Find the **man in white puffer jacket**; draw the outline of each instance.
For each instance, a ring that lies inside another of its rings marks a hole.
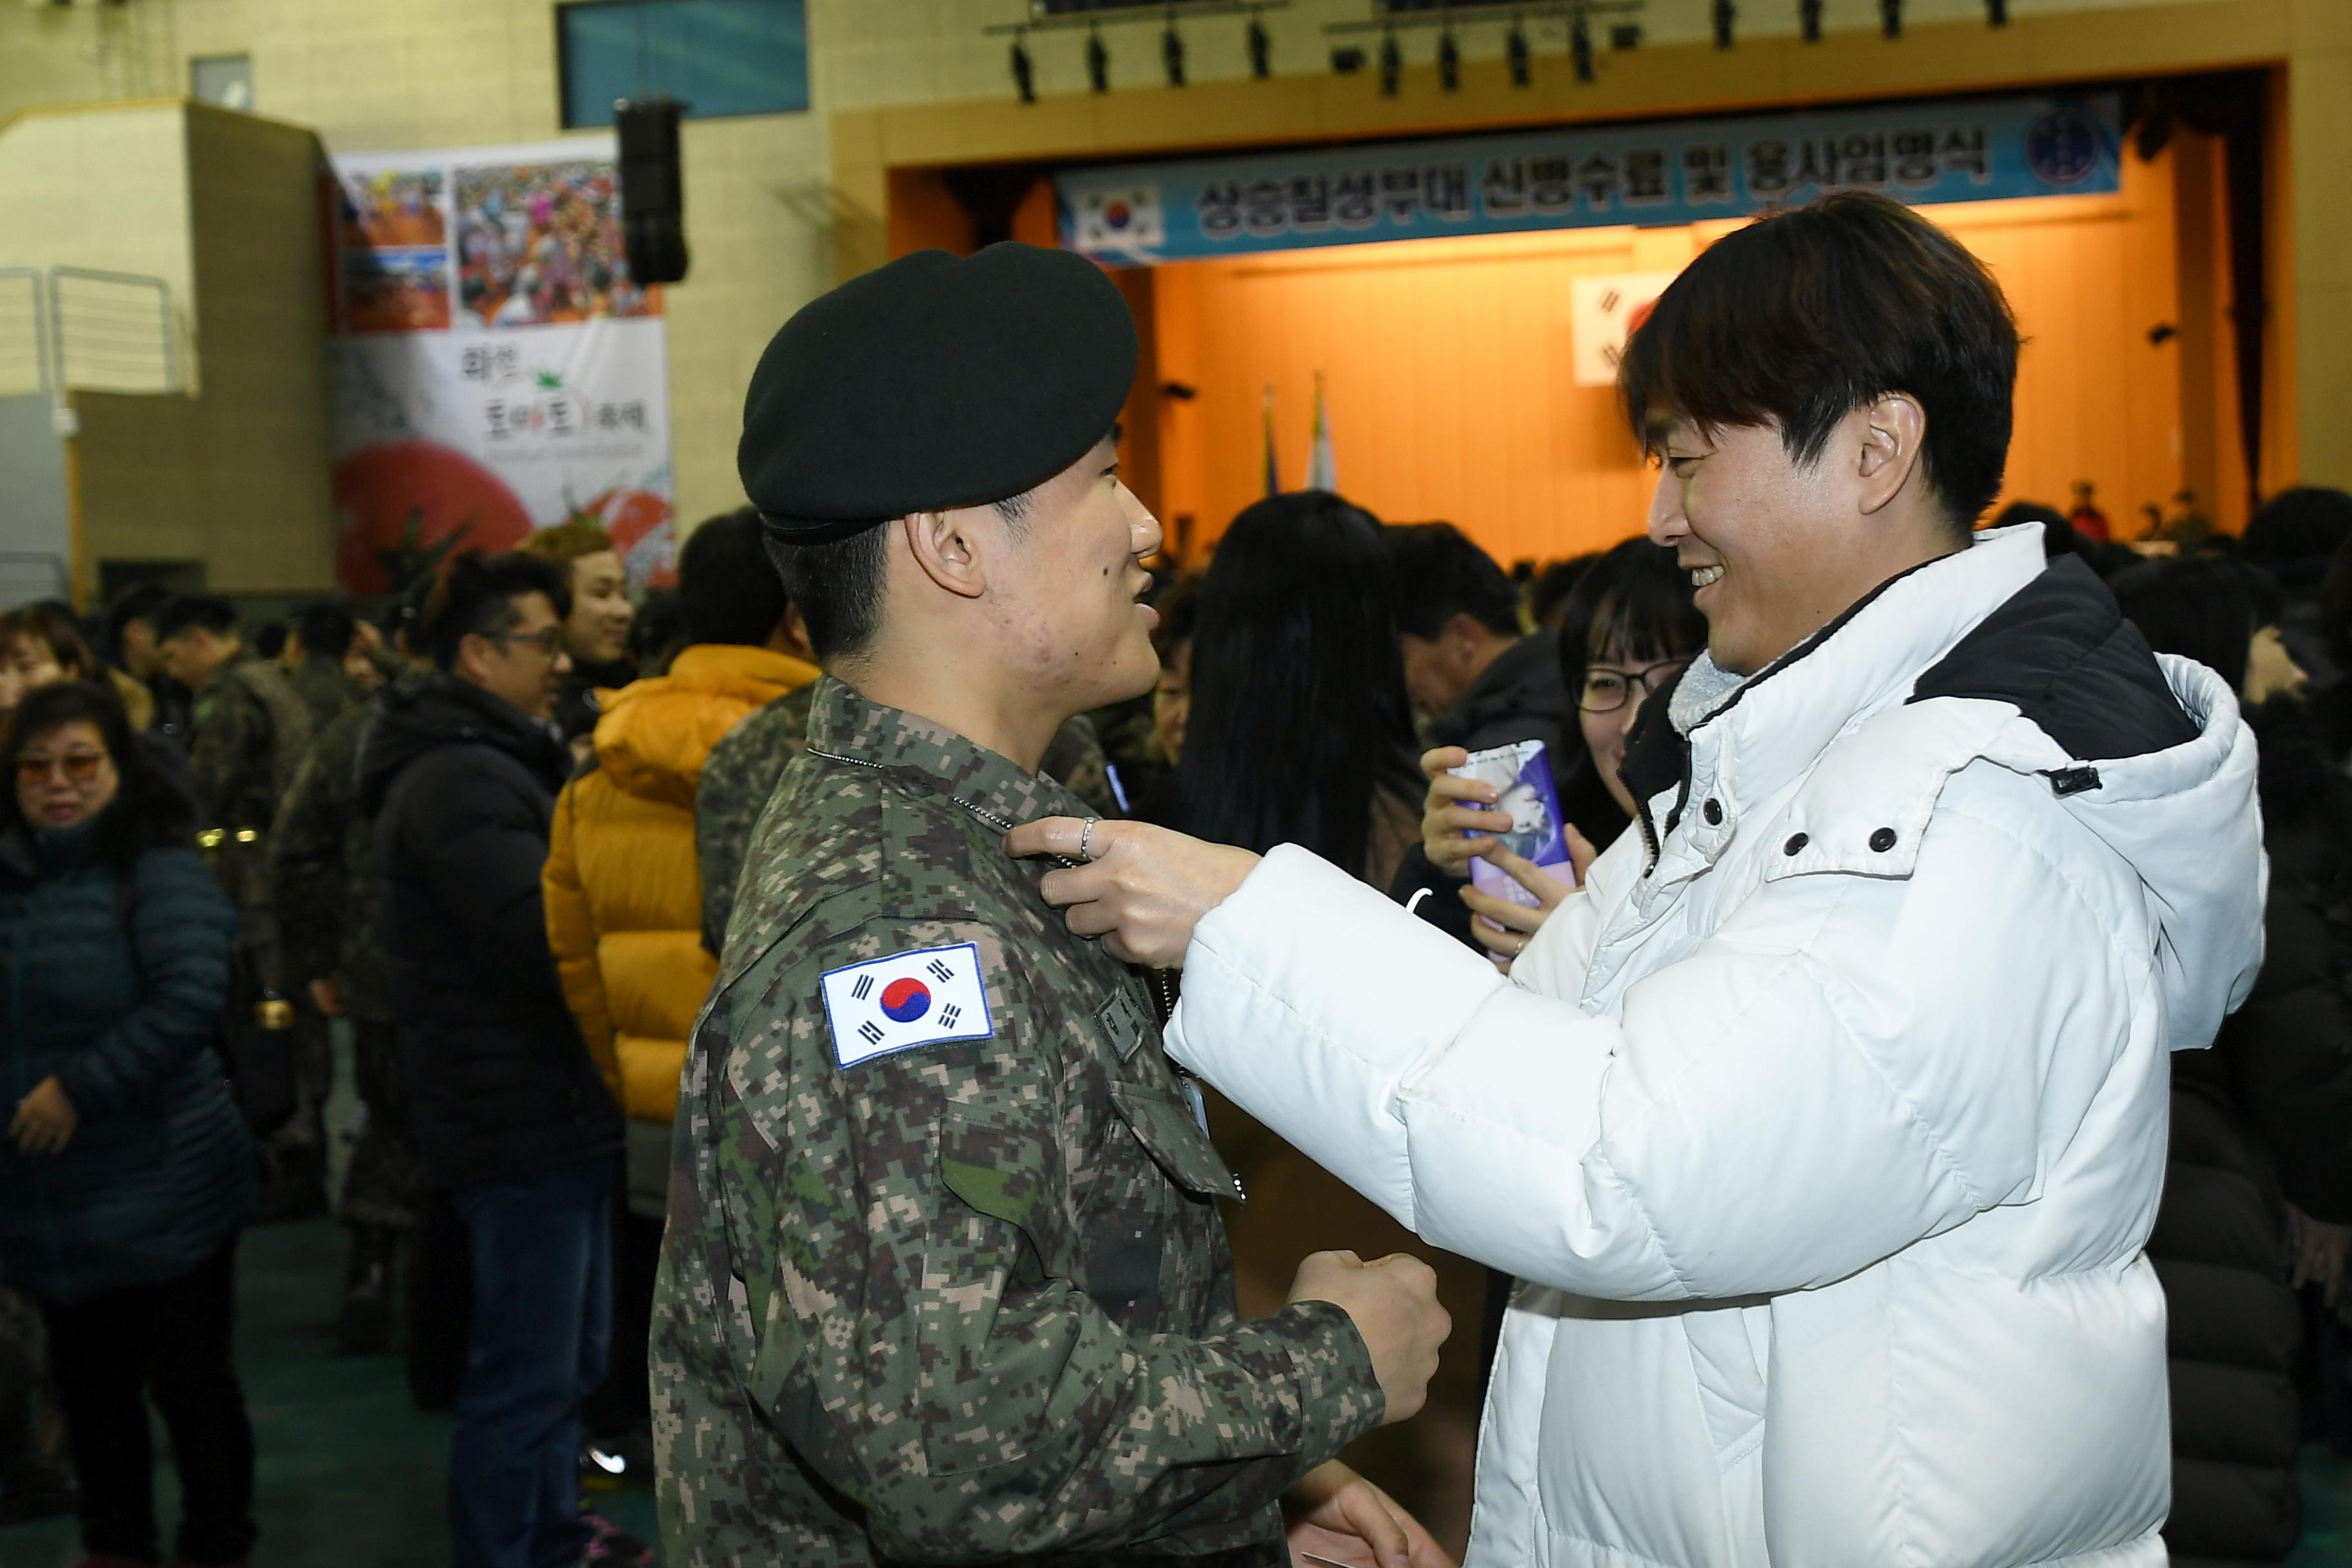
[[[2222,681],[2198,665],[2154,656],[2078,561],[2045,566],[2039,527],[1968,533],[2000,484],[2017,342],[1996,285],[1949,237],[1890,202],[1848,195],[1759,222],[1695,261],[1629,345],[1622,385],[1639,432],[1664,464],[1650,529],[1695,574],[1710,649],[1637,724],[1623,769],[1643,816],[1543,925],[1507,978],[1337,869],[1290,846],[1259,858],[1132,824],[1094,825],[1087,866],[1049,874],[1046,893],[1123,957],[1184,967],[1171,1052],[1428,1240],[1518,1275],[1483,1430],[1470,1568],[2000,1568],[2161,1565],[2169,1484],[2163,1294],[2142,1253],[2164,1174],[2169,1050],[2205,1047],[2259,967],[2263,882],[2252,741]],[[1075,852],[1079,823],[1024,827],[1013,852]]]

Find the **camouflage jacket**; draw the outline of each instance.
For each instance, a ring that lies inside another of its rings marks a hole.
[[[338,661],[321,658],[307,658],[299,668],[286,673],[288,682],[311,714],[313,733],[322,730],[337,716],[367,698],[370,693],[346,674]]]
[[[215,671],[195,693],[189,730],[188,762],[203,830],[199,840],[233,902],[249,913],[268,909],[269,896],[263,838],[310,743],[311,713],[276,663],[240,653]],[[251,936],[266,933],[267,926],[257,922],[245,928]]]
[[[752,832],[786,765],[803,750],[816,683],[806,684],[769,703],[737,724],[711,752],[701,773],[696,796],[697,850],[703,891],[704,942],[713,954],[720,952]],[[1054,738],[1040,771],[1075,793],[1094,816],[1115,816],[1102,748],[1088,720],[1080,716],[1065,724]]]
[[[1336,1306],[1301,1302],[1267,1320],[1240,1321],[1216,1196],[1234,1187],[1163,1051],[1145,980],[1065,927],[1035,889],[1045,867],[1007,858],[1001,837],[1013,822],[1083,809],[1064,789],[928,721],[875,704],[831,679],[818,683],[806,752],[791,763],[753,835],[752,867],[711,998],[689,1044],[652,1340],[656,1448],[666,1562],[681,1568],[792,1563],[797,1568],[857,1568],[900,1560],[1129,1563],[1148,1555],[1267,1568],[1287,1563],[1276,1499],[1296,1478],[1379,1422],[1384,1405],[1362,1340]]]
[[[195,693],[189,745],[189,762],[204,826],[230,829],[268,827],[307,749],[312,733],[311,712],[275,663],[240,653],[215,671]]]
[[[388,1023],[394,1020],[388,968],[380,933],[384,892],[376,869],[373,825],[359,809],[356,764],[366,730],[377,711],[372,701],[347,708],[321,730],[304,758],[273,822],[266,847],[284,978],[296,989],[330,974],[339,977],[346,1014],[358,1020]]]

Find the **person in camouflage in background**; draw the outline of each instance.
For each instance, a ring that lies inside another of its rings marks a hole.
[[[1150,613],[1132,603],[1160,526],[1118,479],[1112,428],[1137,363],[1133,325],[1116,287],[1081,258],[1006,244],[965,260],[923,252],[843,286],[782,328],[753,376],[741,452],[745,481],[823,665],[804,738],[755,828],[713,995],[688,1044],[654,1342],[655,1436],[666,1561],[678,1568],[1022,1559],[1105,1564],[1162,1556],[1230,1568],[1287,1564],[1283,1495],[1295,1497],[1290,1540],[1330,1558],[1438,1568],[1444,1554],[1381,1492],[1330,1460],[1353,1437],[1417,1408],[1448,1325],[1423,1264],[1318,1254],[1276,1317],[1242,1321],[1215,1200],[1234,1187],[1163,1047],[1146,977],[1058,925],[1002,837],[1014,823],[1085,806],[1036,768],[1068,717],[1150,684]]]
[[[702,882],[704,942],[714,955],[721,952],[752,831],[787,764],[804,749],[815,689],[813,682],[772,701],[733,726],[710,752],[698,784],[695,807],[698,861]],[[1055,734],[1039,771],[1062,784],[1092,812],[1108,816],[1117,811],[1109,786],[1104,750],[1087,716],[1074,716]]]
[[[158,610],[153,628],[168,675],[194,695],[189,731],[189,764],[197,801],[202,845],[239,913],[239,945],[252,956],[264,986],[285,994],[278,959],[278,932],[267,868],[267,834],[313,735],[313,714],[276,662],[253,656],[242,642],[234,608],[225,599],[185,595],[167,602]],[[291,997],[296,1014],[295,1109],[282,1127],[259,1130],[269,1173],[264,1206],[271,1218],[323,1212],[327,1165],[322,1111],[332,1072],[323,1021],[299,995]]]
[[[341,1321],[341,1350],[352,1355],[384,1350],[391,1335],[392,1280],[399,1240],[418,1224],[419,1174],[381,925],[385,893],[377,869],[373,823],[359,809],[356,761],[376,705],[363,702],[344,709],[318,733],[280,806],[268,839],[268,866],[279,927],[285,984],[308,997],[320,1017],[351,1020],[361,1121],[341,1194],[341,1217],[352,1237]],[[410,678],[426,673],[431,662],[407,641],[405,626],[398,635]]]

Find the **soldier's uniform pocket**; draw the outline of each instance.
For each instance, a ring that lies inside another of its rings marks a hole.
[[[1087,1215],[1087,1288],[1099,1305],[1130,1332],[1200,1332],[1205,1325],[1201,1310],[1223,1257],[1222,1230],[1213,1200],[1234,1192],[1231,1173],[1181,1098],[1152,1085],[1114,1080],[1108,1091],[1118,1116],[1104,1163],[1104,1198]]]

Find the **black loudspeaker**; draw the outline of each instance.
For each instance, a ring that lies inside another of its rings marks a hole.
[[[625,247],[632,277],[640,286],[677,282],[688,275],[688,257],[683,231],[683,199],[679,130],[680,107],[673,99],[664,98],[619,103],[615,110]]]

